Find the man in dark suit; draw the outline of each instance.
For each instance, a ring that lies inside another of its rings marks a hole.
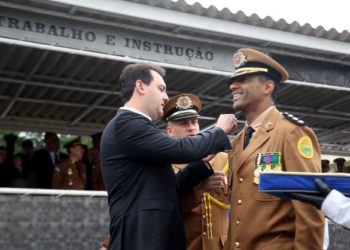
[[[101,159],[103,175],[108,194],[111,222],[110,229],[111,237],[110,250],[123,249],[134,250],[143,249],[178,250],[185,249],[185,238],[179,202],[179,198],[201,181],[211,175],[213,171],[207,162],[210,157],[200,160],[204,157],[230,148],[229,141],[225,133],[231,133],[237,124],[236,118],[231,114],[221,115],[215,127],[208,130],[198,135],[179,139],[172,138],[158,128],[151,122],[163,116],[163,107],[168,100],[166,92],[166,85],[163,79],[165,72],[162,68],[149,64],[134,64],[126,67],[120,77],[121,95],[124,105],[106,127],[103,133],[101,141]],[[175,176],[170,163],[187,163],[192,162]]]
[[[55,167],[58,163],[60,161],[68,157],[64,154],[58,151],[60,147],[60,142],[58,137],[56,133],[50,132],[46,132],[44,137],[45,147],[35,152],[33,158],[33,165],[37,174],[37,188],[43,188],[47,189],[52,187],[52,178],[54,171]]]

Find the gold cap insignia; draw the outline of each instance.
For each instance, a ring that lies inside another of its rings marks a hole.
[[[238,68],[244,65],[247,61],[247,57],[243,52],[239,51],[237,51],[233,56],[233,64],[235,68]]]
[[[191,99],[187,96],[180,96],[177,100],[176,104],[176,108],[180,110],[185,110],[191,108],[192,108],[193,105]]]

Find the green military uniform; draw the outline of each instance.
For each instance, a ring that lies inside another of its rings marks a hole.
[[[208,193],[204,193],[198,198],[194,191],[188,194],[181,200],[183,215],[183,220],[186,237],[186,250],[217,250],[222,249],[226,240],[228,227],[228,193],[222,189]],[[181,130],[194,135],[196,132],[190,132],[189,127],[196,125],[188,125],[182,122],[190,120],[199,117],[198,113],[201,108],[201,104],[200,100],[197,96],[190,94],[181,94],[170,99],[164,107],[164,114],[163,118],[165,121],[180,122]],[[214,171],[219,171],[228,172],[228,157],[227,153],[219,153],[209,162]],[[173,164],[174,171],[177,172],[186,167],[186,164]],[[199,126],[197,122],[198,129],[199,131]]]
[[[182,199],[182,204],[184,208],[183,216],[186,238],[186,246],[187,250],[210,250],[223,249],[224,243],[227,237],[228,223],[228,210],[230,206],[228,204],[228,193],[223,190],[221,190],[203,194],[202,197],[193,197],[193,193]],[[227,153],[219,153],[209,162],[214,170],[228,172],[228,157]],[[173,167],[175,173],[187,165],[181,164],[174,164]],[[193,201],[198,201],[194,208],[190,209],[186,209],[189,203],[193,203]]]
[[[259,192],[258,187],[261,172],[270,171],[321,172],[320,148],[316,136],[312,130],[306,126],[302,121],[290,114],[281,114],[278,109],[271,104],[265,109],[260,111],[235,137],[231,143],[232,148],[229,153],[230,171],[228,184],[231,191],[231,207],[228,236],[225,246],[225,250],[242,249],[256,250],[322,249],[323,241],[324,223],[322,214],[315,208],[305,203],[283,199],[264,193]],[[274,80],[274,88],[287,79],[288,73],[280,64],[268,56],[258,51],[251,49],[240,49],[234,55],[235,72],[230,81],[233,94],[234,105],[244,107],[246,116],[253,113],[256,107],[248,101],[256,100],[260,104],[272,101],[272,93],[266,92],[269,88],[257,91],[259,96],[249,96],[253,91],[250,87],[253,82],[265,87],[273,81],[259,82],[248,76],[258,74],[268,76]]]
[[[86,168],[85,164],[79,161],[72,161],[70,155],[68,158],[62,161],[55,166],[55,171],[53,177],[52,188],[57,189],[65,189],[84,190],[86,182]],[[69,151],[72,147],[81,146],[83,145],[80,142],[80,138],[76,138],[68,142],[63,146]]]
[[[56,166],[55,171],[53,175],[53,180],[52,187],[55,189],[66,189],[83,190],[85,189],[86,177],[86,168],[85,164],[77,162],[73,163],[69,159],[65,159]]]

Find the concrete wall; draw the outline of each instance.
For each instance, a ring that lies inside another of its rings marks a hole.
[[[13,250],[82,250],[98,250],[108,230],[109,222],[107,198],[70,197],[34,196],[0,195],[0,249]],[[345,250],[349,249],[350,241],[350,231],[331,223],[329,225],[329,233],[330,241],[329,250]]]
[[[54,250],[58,249],[71,250],[81,249],[88,250],[98,250],[104,238],[108,231],[109,221],[107,198],[69,197],[64,197],[58,198],[51,196],[28,196],[0,195],[0,249],[13,250],[27,250],[31,249],[40,250]]]

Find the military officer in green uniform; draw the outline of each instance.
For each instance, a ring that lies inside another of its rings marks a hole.
[[[215,172],[214,175],[203,181],[181,200],[186,238],[186,250],[217,250],[222,249],[225,241],[228,227],[228,210],[230,206],[228,204],[228,194],[225,190],[226,174],[228,171],[228,153],[220,152],[213,157],[209,162]],[[189,136],[196,136],[199,132],[199,126],[198,119],[200,110],[202,105],[200,100],[196,95],[190,94],[182,94],[172,97],[164,107],[164,113],[163,118],[167,123],[166,131],[170,136],[178,138]],[[177,172],[186,167],[186,164],[172,164],[174,171]]]
[[[84,190],[86,182],[86,168],[85,164],[80,161],[83,157],[84,150],[79,137],[78,137],[68,142],[64,146],[68,153],[68,158],[62,161],[56,165],[55,170],[53,177],[52,187],[55,189],[65,189]]]

